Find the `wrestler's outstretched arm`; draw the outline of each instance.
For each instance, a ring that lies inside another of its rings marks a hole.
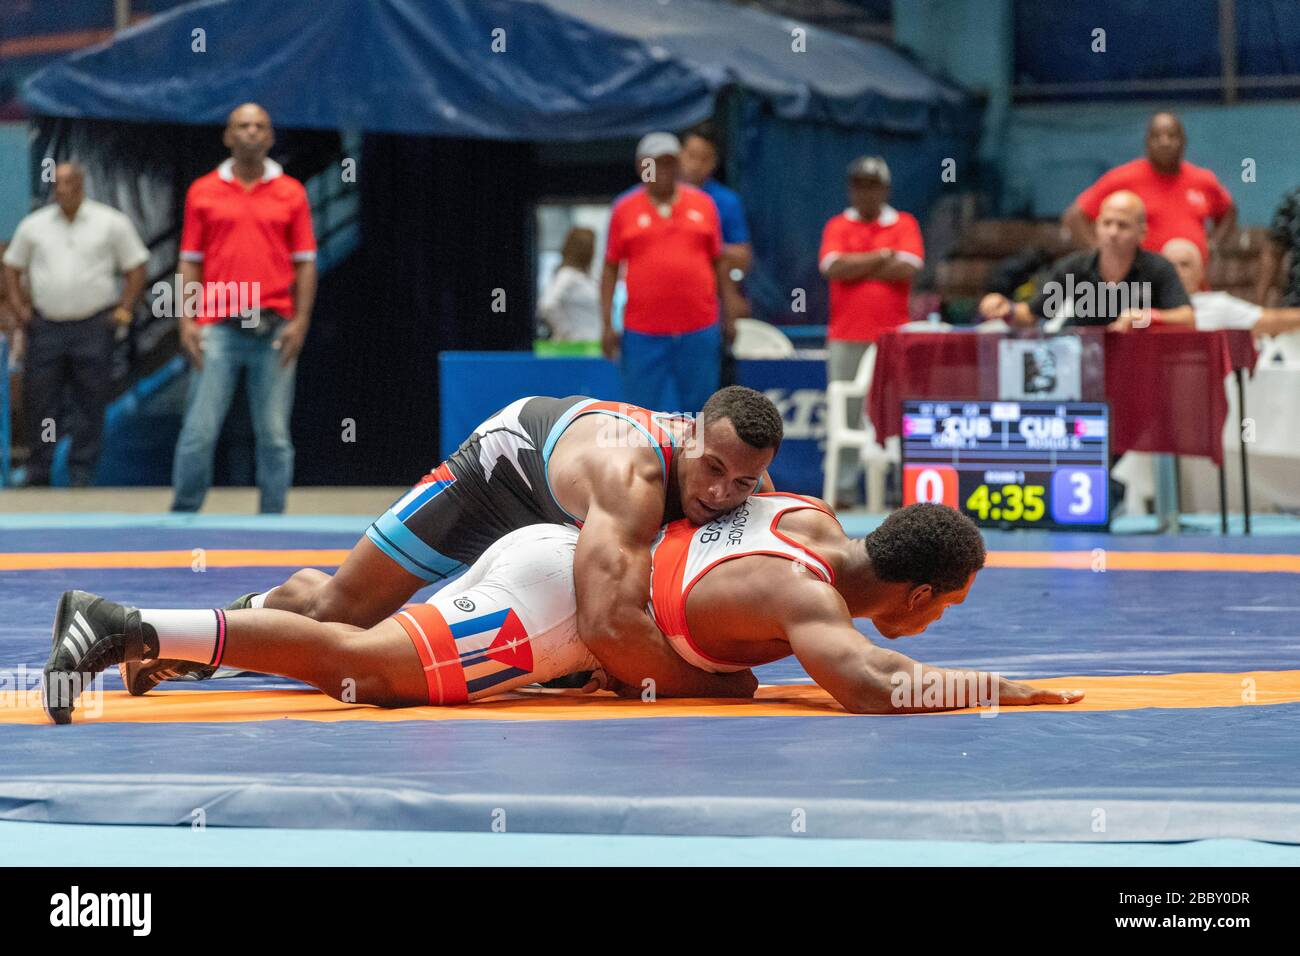
[[[785,636],[807,673],[848,711],[860,714],[906,714],[957,709],[985,702],[1001,705],[1068,704],[1082,699],[1083,693],[1051,691],[1012,681],[987,672],[952,670],[924,665],[900,653],[875,645],[854,627],[844,599],[828,586],[792,589],[784,624]],[[926,687],[972,689],[959,704],[945,692],[926,696]]]
[[[579,635],[607,671],[621,683],[633,688],[644,688],[646,679],[653,681],[655,695],[668,697],[752,697],[758,683],[750,670],[727,674],[708,673],[686,663],[668,643],[646,610],[650,597],[651,545],[659,531],[664,499],[663,486],[656,473],[642,474],[630,467],[617,483],[605,480],[593,486],[591,502],[576,547],[574,570]]]

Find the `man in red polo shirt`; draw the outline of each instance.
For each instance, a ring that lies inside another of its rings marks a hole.
[[[618,197],[611,212],[601,290],[604,352],[610,359],[620,352],[624,400],[634,405],[663,410],[697,410],[720,385],[722,339],[732,341],[737,312],[731,300],[720,323],[718,289],[731,289],[723,271],[721,226],[716,205],[706,193],[680,180],[678,173],[679,140],[671,133],[659,132],[646,135],[637,146],[637,158],[644,185]],[[612,326],[612,305],[619,269],[626,262],[627,301],[621,339]]]
[[[1131,191],[1141,199],[1146,211],[1147,232],[1142,247],[1157,254],[1171,238],[1184,238],[1196,243],[1204,261],[1208,261],[1211,246],[1216,245],[1231,233],[1236,224],[1236,210],[1230,194],[1211,171],[1185,161],[1186,134],[1178,117],[1168,111],[1152,116],[1146,135],[1146,156],[1114,168],[1104,174],[1081,194],[1061,217],[1079,246],[1096,247],[1094,226],[1104,200],[1117,191]],[[1214,236],[1207,240],[1205,221],[1208,217],[1215,223]]]
[[[888,205],[891,173],[882,157],[863,156],[851,163],[848,170],[849,207],[826,223],[819,254],[819,268],[830,284],[830,319],[828,331],[828,381],[852,381],[867,350],[882,333],[906,323],[912,276],[924,265],[924,246],[917,219]],[[836,504],[849,507],[861,502],[860,461],[855,452],[842,455],[837,467]],[[862,402],[854,400],[847,411],[850,427],[861,428]]]
[[[315,245],[309,204],[303,185],[266,156],[275,141],[270,119],[263,107],[247,103],[231,112],[223,139],[232,157],[191,185],[186,198],[180,257],[184,292],[178,318],[181,347],[193,366],[187,409],[173,463],[174,511],[198,511],[211,484],[213,453],[242,369],[245,374],[256,443],[256,475],[262,513],[282,513],[292,477],[294,452],[289,429],[297,358],[306,336],[316,290]]]

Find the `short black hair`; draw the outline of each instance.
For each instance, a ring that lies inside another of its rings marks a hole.
[[[960,590],[972,574],[985,566],[986,552],[981,533],[973,521],[953,508],[935,503],[917,503],[894,512],[865,539],[865,547],[876,575],[883,581],[928,584],[938,593]]]
[[[719,137],[713,122],[705,120],[683,131],[680,136],[680,141],[684,144],[689,137],[698,137],[709,143],[720,158],[721,152]]]
[[[753,389],[733,384],[716,391],[706,402],[700,414],[701,424],[706,427],[722,417],[730,420],[740,438],[752,447],[759,449],[779,449],[783,434],[783,421],[780,413],[772,402],[763,394]]]

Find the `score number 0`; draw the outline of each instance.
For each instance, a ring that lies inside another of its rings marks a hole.
[[[904,506],[920,502],[944,504],[959,510],[958,495],[958,476],[955,468],[944,466],[930,466],[908,465],[904,471]]]

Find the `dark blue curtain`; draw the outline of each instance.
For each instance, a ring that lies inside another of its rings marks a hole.
[[[1015,0],[1015,81],[1019,83],[1060,83],[1217,76],[1221,67],[1219,53],[1218,0],[1183,0],[1176,4],[1154,4],[1146,0],[1108,0],[1104,3],[1080,3],[1075,0]],[[1093,29],[1105,29],[1105,52],[1092,52]],[[1252,0],[1237,5],[1248,6]]]
[[[1153,4],[1146,0],[1109,0],[1103,3],[1079,3],[1075,0],[1015,0],[1015,80],[1019,83],[1055,83],[1219,77],[1222,68],[1218,0],[1184,0],[1176,4]],[[1237,41],[1237,72],[1241,77],[1293,75],[1300,73],[1300,4],[1295,0],[1237,0],[1234,6]],[[1280,90],[1240,89],[1239,96],[1245,99],[1297,94],[1294,86]],[[1092,31],[1097,27],[1106,30],[1106,53],[1092,53]],[[1217,99],[1221,94],[1217,89],[1198,93],[1179,94],[1182,99]],[[1108,94],[1105,98],[1139,98],[1150,94]]]
[[[449,349],[523,349],[531,347],[532,271],[528,233],[534,186],[532,151],[529,145],[488,141],[367,135],[357,176],[361,192],[361,244],[356,254],[326,277],[299,376],[293,434],[298,447],[296,482],[303,484],[400,484],[413,481],[438,462],[438,351]],[[355,442],[343,442],[344,418],[355,422]],[[492,311],[497,289],[504,295],[505,312]]]
[[[827,320],[827,286],[818,269],[818,253],[823,225],[847,206],[845,171],[851,159],[866,153],[884,156],[893,176],[890,204],[915,216],[924,228],[931,205],[947,190],[968,191],[974,184],[978,126],[947,130],[937,123],[926,135],[893,134],[776,118],[756,96],[740,95],[732,115],[730,140],[732,153],[727,169],[737,172],[731,184],[743,197],[755,246],[755,265],[745,285],[757,318],[780,324],[825,324]],[[956,183],[942,182],[943,160],[955,159]],[[805,312],[795,312],[796,290],[804,290]],[[971,115],[978,124],[979,109],[972,109]]]
[[[1240,0],[1236,3],[1238,42],[1238,71],[1241,76],[1275,76],[1300,74],[1300,4],[1295,0]],[[1300,90],[1300,84],[1291,84],[1288,88],[1265,90],[1242,90],[1243,98],[1295,97]]]

